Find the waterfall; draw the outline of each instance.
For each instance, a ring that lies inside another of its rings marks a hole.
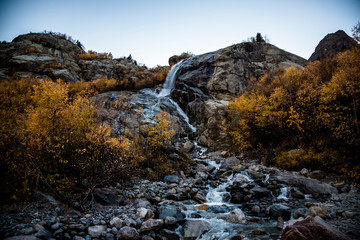
[[[192,125],[190,124],[188,116],[186,114],[177,103],[170,98],[170,94],[172,89],[174,88],[175,82],[177,75],[177,73],[180,67],[183,60],[182,60],[176,64],[172,67],[167,75],[167,76],[162,89],[158,95],[157,94],[158,99],[164,98],[168,98],[171,104],[174,106],[178,113],[183,119],[192,131],[192,132],[196,132],[196,128]]]
[[[171,91],[174,87],[177,74],[177,72],[179,69],[183,60],[173,66],[168,73],[164,84],[162,89],[158,95],[158,97],[162,97],[169,96],[171,92]]]

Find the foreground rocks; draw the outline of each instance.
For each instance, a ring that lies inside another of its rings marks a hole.
[[[297,184],[291,186],[291,182],[280,181],[279,176],[290,176],[294,179],[302,177],[308,182],[313,182],[321,185],[325,183],[315,179],[303,177],[300,173],[281,172],[277,169],[265,166],[240,156],[225,157],[225,153],[213,152],[199,157],[193,156],[195,164],[186,175],[177,174],[165,177],[164,181],[154,182],[134,178],[127,184],[119,182],[116,186],[96,189],[97,194],[105,198],[95,198],[98,203],[84,213],[70,209],[46,197],[39,201],[23,206],[6,206],[0,215],[0,238],[16,237],[13,239],[151,239],[195,239],[202,235],[205,239],[212,239],[216,237],[220,239],[257,239],[261,236],[265,239],[278,239],[286,226],[282,239],[300,239],[293,236],[308,237],[308,233],[314,234],[319,231],[330,231],[328,225],[353,239],[360,237],[358,227],[360,219],[359,213],[360,197],[357,189],[346,183],[340,183],[326,179],[328,187],[340,188],[330,195],[321,193],[319,198],[313,198],[314,190],[311,195],[305,192],[306,198],[296,198],[291,195],[299,190]],[[212,204],[212,198],[226,203]],[[310,234],[308,239],[322,239]],[[324,222],[318,222],[320,217]],[[115,201],[106,200],[107,197]],[[230,202],[236,202],[235,206]]]

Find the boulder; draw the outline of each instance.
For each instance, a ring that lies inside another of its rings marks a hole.
[[[227,222],[236,223],[246,223],[246,219],[245,215],[242,211],[241,209],[237,208],[234,209],[234,210],[230,212],[231,213],[227,216],[226,220]]]
[[[145,221],[149,219],[154,218],[155,215],[153,211],[152,210],[141,207],[142,208],[138,208],[136,212],[136,216],[140,219]]]
[[[114,218],[110,220],[110,226],[115,227],[118,229],[120,229],[122,227],[123,223],[121,219],[117,217],[114,217]]]
[[[95,225],[97,226],[92,226],[88,227],[88,234],[93,238],[97,238],[101,236],[103,232],[106,232],[106,226],[104,225]]]
[[[328,213],[326,206],[322,205],[313,205],[315,206],[311,206],[308,210],[308,215],[312,217],[318,216],[324,219],[327,217],[327,213]]]
[[[351,239],[338,230],[330,226],[324,222],[321,218],[316,218],[310,217],[304,220],[295,222],[294,224],[286,227],[281,237],[281,240],[311,240],[315,239],[320,240],[349,240]]]
[[[140,238],[140,236],[136,229],[132,227],[125,226],[120,229],[117,234],[117,239],[120,240],[136,240]]]
[[[226,170],[233,170],[236,166],[240,165],[241,161],[238,158],[234,157],[229,157],[231,158],[226,158],[223,160],[221,165],[220,168]]]
[[[140,228],[140,232],[146,232],[159,230],[164,224],[164,221],[161,219],[149,219],[142,223],[141,227]]]
[[[137,207],[142,207],[151,206],[151,203],[145,198],[138,198],[134,200],[134,206]]]
[[[199,191],[199,192],[196,193],[194,197],[195,200],[200,203],[205,203],[207,201],[206,198],[205,194]]]
[[[269,214],[273,219],[277,219],[280,217],[284,220],[286,221],[290,219],[291,215],[291,208],[287,206],[280,204],[274,204],[269,207]]]
[[[179,208],[179,207],[172,205],[163,205],[158,208],[159,216],[158,218],[161,219],[165,220],[168,217],[172,217],[176,219],[178,221],[183,221],[185,218],[184,214],[183,214]]]
[[[250,190],[250,193],[256,198],[261,198],[270,196],[271,191],[266,188],[261,187],[257,185],[255,187]]]
[[[169,175],[164,177],[164,182],[171,183],[177,183],[178,185],[179,181],[179,177],[175,175]]]
[[[184,240],[194,240],[201,236],[204,233],[210,230],[210,226],[209,223],[203,220],[189,220],[184,224],[183,229],[183,236]]]
[[[283,184],[299,188],[303,193],[311,194],[313,198],[326,197],[330,196],[334,193],[338,193],[337,189],[328,184],[321,182],[318,180],[310,178],[307,178],[296,173],[284,172],[277,170],[275,173],[271,178],[276,181]]]

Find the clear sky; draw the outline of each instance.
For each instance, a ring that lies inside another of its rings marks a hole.
[[[216,50],[243,41],[259,32],[268,37],[271,43],[283,49],[308,59],[318,43],[325,35],[341,29],[351,36],[351,29],[360,19],[360,0],[216,0],[117,0],[0,0],[0,41],[10,41],[18,35],[33,32],[40,32],[44,30],[65,33],[82,42],[86,49],[101,52],[112,52],[115,57],[127,56],[131,54],[134,59],[150,67],[168,64],[168,58],[175,54],[186,52],[198,54]]]

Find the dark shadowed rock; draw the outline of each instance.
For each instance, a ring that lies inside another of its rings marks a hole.
[[[270,216],[274,219],[278,219],[280,217],[286,221],[290,219],[291,215],[291,208],[287,206],[280,204],[274,204],[270,206],[269,212]]]
[[[234,157],[229,157],[231,158],[226,158],[223,160],[221,165],[220,168],[226,170],[231,170],[235,167],[239,165],[240,165],[241,161],[238,158]]]
[[[118,205],[117,198],[113,190],[109,188],[99,188],[94,190],[94,196],[96,201],[103,205]]]
[[[164,177],[164,182],[171,183],[179,183],[179,177],[175,175],[169,175]]]
[[[165,206],[160,206],[158,209],[159,214],[159,218],[164,220],[168,217],[173,217],[178,221],[183,221],[185,216],[184,215],[179,208],[179,207],[172,205],[163,205]]]
[[[320,240],[351,240],[346,235],[328,225],[324,221],[319,218],[314,218],[310,217],[302,221],[298,221],[292,225],[286,227],[281,237],[281,240],[315,240],[313,239]]]
[[[337,189],[328,184],[321,182],[318,180],[310,178],[307,178],[297,174],[288,172],[276,171],[276,173],[271,177],[275,180],[280,183],[283,183],[287,185],[299,188],[303,193],[311,194],[314,198],[331,196],[331,194],[336,193],[338,193]]]
[[[358,44],[342,30],[338,30],[338,31],[334,33],[328,34],[321,40],[315,49],[314,53],[310,56],[309,61],[314,61],[324,59],[324,58],[333,56],[338,53],[352,48]]]
[[[3,240],[39,240],[41,239],[34,236],[30,235],[31,236],[25,235],[18,235],[20,236],[15,236],[6,238]]]

